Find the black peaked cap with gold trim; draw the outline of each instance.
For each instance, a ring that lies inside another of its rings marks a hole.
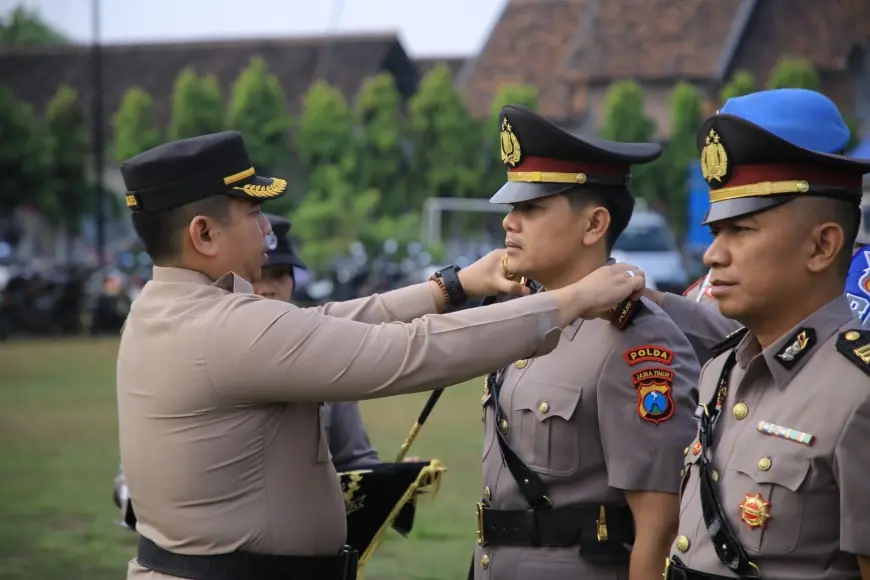
[[[661,155],[661,145],[654,143],[621,143],[586,137],[582,138],[575,136],[527,108],[516,105],[507,105],[502,108],[499,118],[501,157],[507,169],[507,183],[489,200],[493,203],[512,204],[561,193],[576,186],[591,185],[624,189],[629,185],[631,165],[651,162]]]
[[[146,151],[124,162],[120,168],[127,189],[126,198],[127,206],[135,213],[160,211],[174,208],[215,195],[225,195],[253,201],[265,201],[283,196],[287,188],[287,182],[282,179],[258,176],[251,162],[241,134],[236,131],[226,131],[166,143]]]
[[[870,161],[847,157],[843,154],[850,137],[850,131],[835,104],[821,93],[803,89],[778,89],[758,92],[728,100],[722,109],[703,123],[698,135],[702,173],[710,188],[710,207],[703,224],[740,217],[775,207],[801,196],[817,196],[841,199],[859,205],[862,197],[862,176],[870,171]]]
[[[306,265],[297,254],[290,240],[289,233],[292,227],[292,222],[284,217],[272,214],[264,214],[271,224],[272,232],[266,236],[266,240],[268,249],[268,263],[266,267],[271,266],[294,266],[303,269],[307,269]]]

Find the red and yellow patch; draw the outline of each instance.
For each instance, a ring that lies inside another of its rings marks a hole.
[[[630,365],[634,365],[643,362],[655,362],[667,365],[671,365],[673,361],[674,355],[672,351],[666,348],[656,345],[644,345],[627,350],[624,354],[625,361]]]
[[[739,506],[741,519],[750,529],[765,528],[767,521],[771,518],[770,509],[770,502],[766,500],[759,494],[746,494],[744,500]]]
[[[637,413],[642,420],[656,424],[662,423],[673,416],[675,406],[672,396],[672,386],[674,378],[673,371],[663,368],[652,368],[636,372],[632,376],[632,381],[636,387],[637,397]]]

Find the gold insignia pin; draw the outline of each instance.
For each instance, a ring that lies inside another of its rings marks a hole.
[[[854,341],[859,339],[861,335],[856,331],[848,331],[845,335],[845,339],[848,341]]]
[[[703,176],[708,183],[712,183],[714,180],[721,183],[723,178],[727,174],[728,166],[728,156],[719,136],[712,128],[705,140],[705,146],[702,151],[701,156],[701,167]]]
[[[526,359],[520,359],[515,362],[515,364],[516,368],[521,369],[525,368],[528,364],[528,360]]]
[[[505,116],[502,121],[500,137],[501,153],[502,162],[514,167],[518,164],[521,158],[521,149],[520,144],[516,136],[513,132],[511,125]]]

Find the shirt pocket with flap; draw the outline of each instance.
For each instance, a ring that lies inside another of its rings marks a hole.
[[[518,429],[520,433],[508,440],[518,442],[518,453],[525,463],[531,468],[540,473],[556,476],[569,476],[576,473],[580,464],[580,430],[574,419],[582,395],[582,387],[571,385],[558,386],[546,383],[525,380],[514,391],[512,401],[513,412],[509,429]]]
[[[767,555],[787,554],[793,551],[798,543],[803,525],[803,498],[800,490],[809,473],[811,461],[809,456],[797,453],[766,456],[761,452],[738,448],[728,463],[725,481],[716,487],[721,496],[720,501],[742,545],[750,551]]]

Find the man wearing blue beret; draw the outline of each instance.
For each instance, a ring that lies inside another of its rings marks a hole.
[[[754,578],[775,580],[870,579],[870,401],[870,334],[853,314],[844,290],[859,226],[863,175],[870,172],[870,161],[851,159],[842,154],[850,132],[834,104],[821,94],[807,90],[787,89],[761,92],[729,100],[720,112],[705,121],[698,136],[703,174],[710,187],[710,208],[705,220],[715,236],[703,259],[711,271],[709,284],[719,312],[743,327],[712,350],[712,357],[701,372],[698,435],[686,451],[682,478],[679,532],[666,565],[665,578],[680,580]]]

